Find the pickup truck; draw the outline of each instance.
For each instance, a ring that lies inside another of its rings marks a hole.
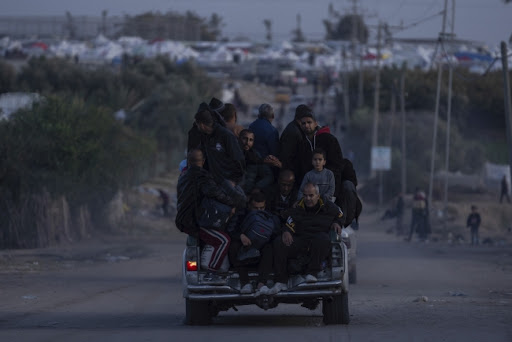
[[[290,273],[288,289],[273,295],[241,294],[239,276],[234,270],[230,269],[225,272],[216,273],[214,277],[201,267],[201,246],[199,241],[189,235],[183,255],[182,275],[183,293],[186,304],[186,312],[185,323],[189,325],[205,325],[210,324],[213,317],[217,316],[219,312],[231,309],[237,310],[235,306],[248,305],[256,305],[265,310],[275,308],[279,303],[300,304],[307,309],[314,310],[322,302],[323,323],[328,324],[348,324],[350,320],[349,313],[348,293],[349,287],[349,256],[346,242],[347,234],[338,235],[332,231],[331,238],[331,256],[323,262],[323,269],[316,283],[306,283],[301,275],[300,258],[289,260],[288,269]],[[257,274],[256,269],[248,274],[252,282],[256,284]]]

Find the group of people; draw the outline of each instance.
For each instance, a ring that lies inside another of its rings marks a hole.
[[[337,138],[330,133],[329,127],[319,125],[311,108],[303,104],[296,108],[294,118],[280,134],[272,124],[275,116],[273,107],[266,103],[259,106],[259,117],[246,128],[238,125],[236,107],[212,97],[210,103],[201,103],[194,117],[194,123],[188,134],[188,147],[187,162],[178,180],[176,226],[182,231],[199,239],[201,243],[213,246],[213,252],[207,267],[210,272],[218,272],[226,256],[239,273],[242,293],[274,294],[286,289],[288,281],[287,260],[307,252],[308,261],[304,268],[304,282],[315,282],[325,260],[330,252],[330,231],[341,233],[342,228],[357,220],[362,208],[356,191],[357,179],[352,163],[343,157],[342,150]],[[249,281],[248,268],[257,265],[259,277],[255,287]],[[273,280],[273,286],[269,288],[269,280]],[[275,279],[268,279],[272,273]]]

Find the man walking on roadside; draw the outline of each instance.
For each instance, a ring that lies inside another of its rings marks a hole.
[[[473,204],[471,207],[471,212],[467,219],[467,227],[471,229],[471,245],[478,245],[479,243],[479,236],[478,232],[481,221],[481,219],[480,215],[477,211],[477,207]]]

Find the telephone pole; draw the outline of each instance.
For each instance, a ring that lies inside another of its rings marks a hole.
[[[503,40],[501,43],[501,50],[502,64],[504,83],[504,93],[505,109],[506,129],[508,145],[509,159],[509,175],[512,180],[512,115],[511,92],[509,77],[507,46]]]
[[[400,100],[401,122],[401,191],[404,196],[407,188],[406,185],[406,159],[407,161],[406,154],[406,125],[405,102],[405,81],[406,67],[404,64],[402,71],[400,79]]]
[[[428,200],[433,203],[432,195],[433,191],[434,171],[436,151],[437,137],[437,129],[439,112],[440,94],[441,88],[442,72],[443,66],[441,62],[438,62],[438,68],[437,87],[435,109],[434,118],[433,137],[432,152],[431,161],[430,178],[429,185]],[[446,24],[447,4],[448,0],[444,0],[444,8],[442,26],[442,30],[440,34],[439,39],[441,42],[445,35]],[[436,56],[432,57],[435,58]]]
[[[380,65],[381,43],[381,32],[382,24],[380,21],[378,25],[377,42],[376,69],[375,83],[374,100],[374,114],[373,119],[372,142],[372,148],[377,147],[378,145],[378,134],[379,112],[379,108],[380,86]],[[373,177],[375,176],[374,171],[372,171]]]
[[[448,179],[449,167],[450,145],[451,116],[452,94],[453,66],[450,61],[449,66],[449,79],[448,83],[447,118],[446,146],[445,159],[445,177],[444,188],[443,207],[446,212],[448,198]],[[455,0],[452,0],[452,11],[451,28],[450,41],[453,42],[454,36],[455,9]]]

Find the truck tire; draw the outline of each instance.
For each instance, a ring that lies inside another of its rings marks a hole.
[[[343,294],[333,296],[332,301],[324,299],[322,303],[323,321],[325,325],[334,324],[349,324],[350,320],[349,313],[348,296],[348,292],[341,293]]]
[[[185,325],[208,325],[211,321],[211,317],[209,307],[209,301],[197,301],[186,299],[186,310]]]

